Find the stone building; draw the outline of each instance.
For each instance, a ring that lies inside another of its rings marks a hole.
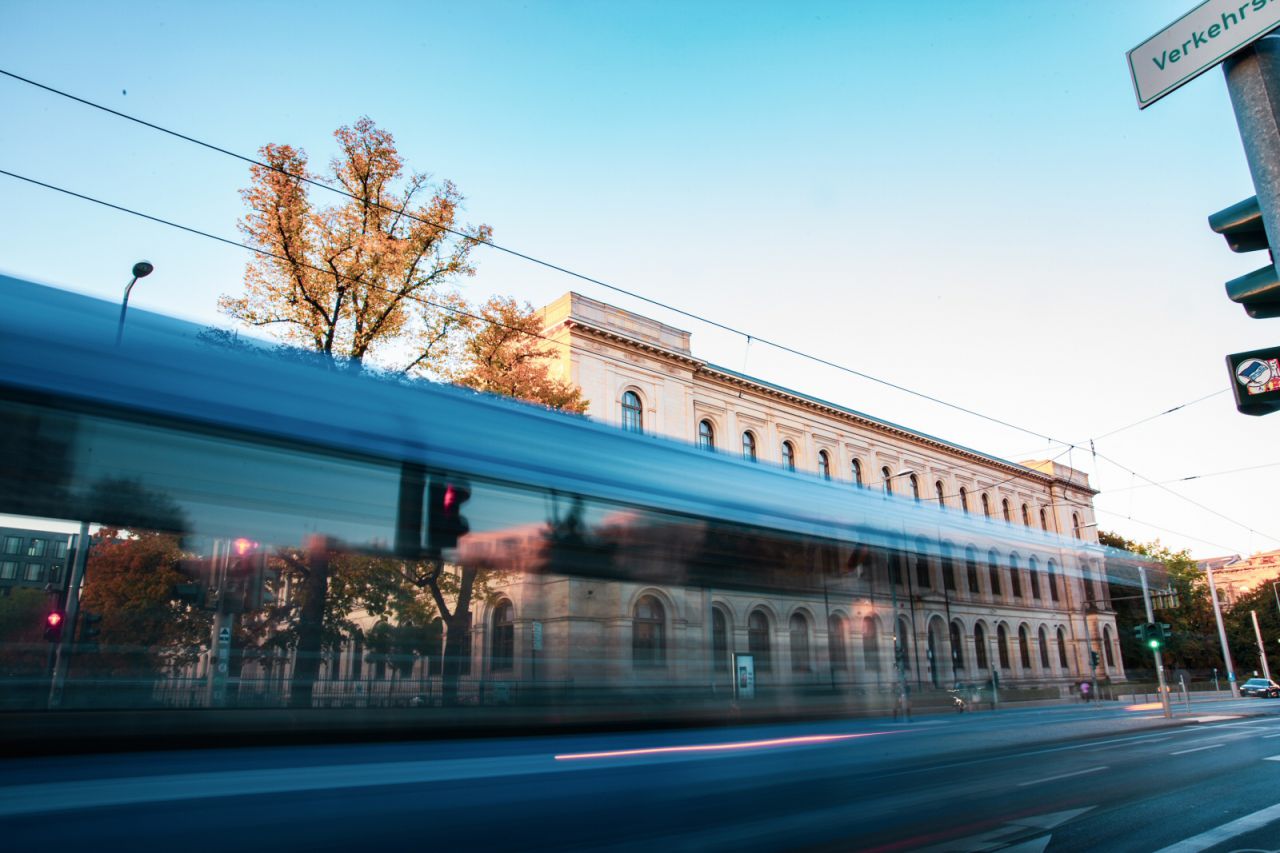
[[[1001,524],[1043,531],[1044,548],[1012,553],[955,541],[952,553],[906,567],[906,587],[894,597],[853,578],[819,593],[770,596],[730,590],[682,588],[530,575],[509,586],[505,594],[478,605],[473,624],[471,671],[487,678],[526,684],[530,678],[610,685],[686,684],[692,687],[727,683],[733,652],[749,652],[765,662],[761,682],[782,685],[883,685],[893,680],[898,648],[911,683],[926,687],[988,680],[996,669],[1002,684],[1059,688],[1090,678],[1124,681],[1115,618],[1097,552],[1091,488],[1086,474],[1052,461],[1010,462],[710,363],[693,355],[688,332],[571,292],[542,309],[546,335],[561,344],[555,370],[582,389],[592,418],[626,429],[691,442],[712,452],[731,454],[857,487],[889,491]],[[493,545],[471,536],[461,545],[462,562]],[[1080,541],[1081,549],[1065,548],[1053,534]],[[533,652],[534,623],[542,650]]]

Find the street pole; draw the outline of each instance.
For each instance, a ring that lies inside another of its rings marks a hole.
[[[1251,615],[1259,650],[1264,675],[1270,682],[1271,676],[1267,656],[1263,639],[1261,634],[1256,610],[1251,610]]]
[[[1240,695],[1233,664],[1223,622],[1221,610],[1211,567],[1206,566],[1206,575],[1208,579],[1214,613],[1232,697],[1238,699]]]
[[[1280,613],[1280,592],[1277,591],[1277,586],[1280,585],[1280,581],[1271,583],[1273,590],[1273,594],[1275,595],[1276,599],[1278,613]]]
[[[116,345],[119,346],[122,340],[124,326],[129,296],[133,287],[139,278],[149,275],[154,269],[153,265],[146,261],[138,261],[132,268],[132,278],[124,291],[116,338]]]
[[[56,654],[48,702],[49,709],[61,707],[66,678],[69,667],[77,620],[79,590],[84,577],[90,541],[88,522],[82,521],[79,529],[64,608],[64,629],[60,640],[56,646]]]
[[[1163,716],[1171,719],[1172,713],[1166,683],[1161,650],[1159,644],[1152,649],[1156,668],[1161,699]],[[1145,567],[1139,565],[1139,572],[1142,585],[1144,603],[1147,621],[1150,625],[1155,623],[1154,614]]]

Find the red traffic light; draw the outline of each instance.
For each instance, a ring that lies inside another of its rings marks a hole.
[[[44,638],[51,642],[59,642],[61,638],[61,633],[62,627],[65,621],[65,613],[60,610],[52,610],[46,616],[44,630]]]
[[[237,556],[243,556],[255,550],[259,547],[259,543],[253,541],[246,538],[238,538],[232,541],[232,546]]]
[[[48,614],[46,618],[46,624],[51,627],[57,627],[61,625],[64,620],[64,614],[58,611],[53,611]]]

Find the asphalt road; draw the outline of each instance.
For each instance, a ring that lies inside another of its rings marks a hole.
[[[373,843],[480,850],[987,850],[1274,850],[1280,847],[1280,701],[1243,700],[1199,704],[1168,722],[1150,708],[1075,706],[932,717],[907,724],[873,720],[567,737],[238,749],[19,759],[0,762],[0,838],[7,849],[70,844],[76,849],[289,850],[367,849]]]

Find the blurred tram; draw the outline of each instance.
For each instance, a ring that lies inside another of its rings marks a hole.
[[[91,524],[91,548],[31,607],[81,613],[53,646],[10,618],[1,637],[0,708],[48,708],[50,676],[58,683],[57,705],[84,708],[324,708],[350,712],[389,708],[466,720],[545,709],[589,719],[877,712],[967,683],[1007,698],[1063,697],[1119,652],[1098,647],[1087,626],[1125,558],[1081,542],[758,464],[468,390],[383,375],[140,311],[130,312],[122,343],[116,345],[116,305],[10,278],[0,279],[0,513],[55,530]],[[986,593],[998,575],[1026,596],[1025,607],[1000,609]]]

